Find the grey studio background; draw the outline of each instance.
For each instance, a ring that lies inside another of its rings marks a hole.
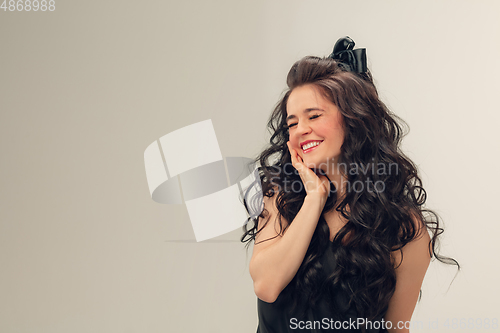
[[[402,147],[420,168],[430,207],[439,213],[446,229],[441,252],[459,260],[463,268],[450,287],[456,269],[433,261],[424,281],[422,298],[412,320],[438,326],[413,331],[418,332],[492,332],[499,328],[452,327],[453,320],[500,320],[498,274],[499,228],[498,208],[499,121],[498,94],[500,90],[500,3],[496,1],[200,1],[56,1],[55,12],[0,12],[0,332],[36,333],[81,332],[255,332],[257,326],[256,299],[248,269],[251,253],[239,242],[240,230],[197,244],[184,205],[161,205],[150,199],[143,160],[144,149],[160,136],[202,120],[212,119],[222,155],[254,157],[269,139],[265,125],[271,111],[285,87],[286,74],[293,62],[306,55],[329,55],[338,37],[348,35],[356,41],[356,47],[366,47],[369,63],[383,101],[409,124],[411,130]]]

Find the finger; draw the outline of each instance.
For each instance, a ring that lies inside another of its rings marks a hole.
[[[287,145],[289,152],[291,156],[292,162],[293,162],[294,157],[293,150],[289,141],[287,141]]]
[[[320,176],[319,176],[321,180],[321,181],[325,187],[328,192],[330,192],[331,188],[330,180],[326,176],[322,175]]]
[[[302,163],[303,163],[303,158],[299,155],[297,150],[293,148],[292,147],[293,154],[295,158],[296,161]],[[290,146],[291,148],[291,143]]]
[[[291,147],[291,144],[289,140],[287,143],[291,157],[292,164],[298,171],[297,167],[298,163],[299,162],[297,157],[298,155],[294,148]]]

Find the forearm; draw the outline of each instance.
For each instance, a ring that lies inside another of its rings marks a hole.
[[[319,219],[324,205],[321,200],[314,196],[306,196],[302,206],[292,223],[288,227],[285,233],[275,242],[262,250],[254,257],[250,263],[250,273],[254,282],[254,286],[257,294],[263,295],[264,301],[273,302],[279,294],[288,284],[294,277],[303,261]]]

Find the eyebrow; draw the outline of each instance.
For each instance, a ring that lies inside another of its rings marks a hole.
[[[303,113],[308,113],[312,111],[323,111],[325,110],[318,108],[314,108],[314,107],[312,108],[308,108],[303,110]],[[288,117],[287,115],[286,121],[290,120],[291,119],[298,118],[294,115],[289,115]]]

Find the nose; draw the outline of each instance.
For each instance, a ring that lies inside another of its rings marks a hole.
[[[302,136],[310,133],[311,131],[311,129],[308,123],[303,121],[297,124],[297,128],[296,133],[298,136]]]

